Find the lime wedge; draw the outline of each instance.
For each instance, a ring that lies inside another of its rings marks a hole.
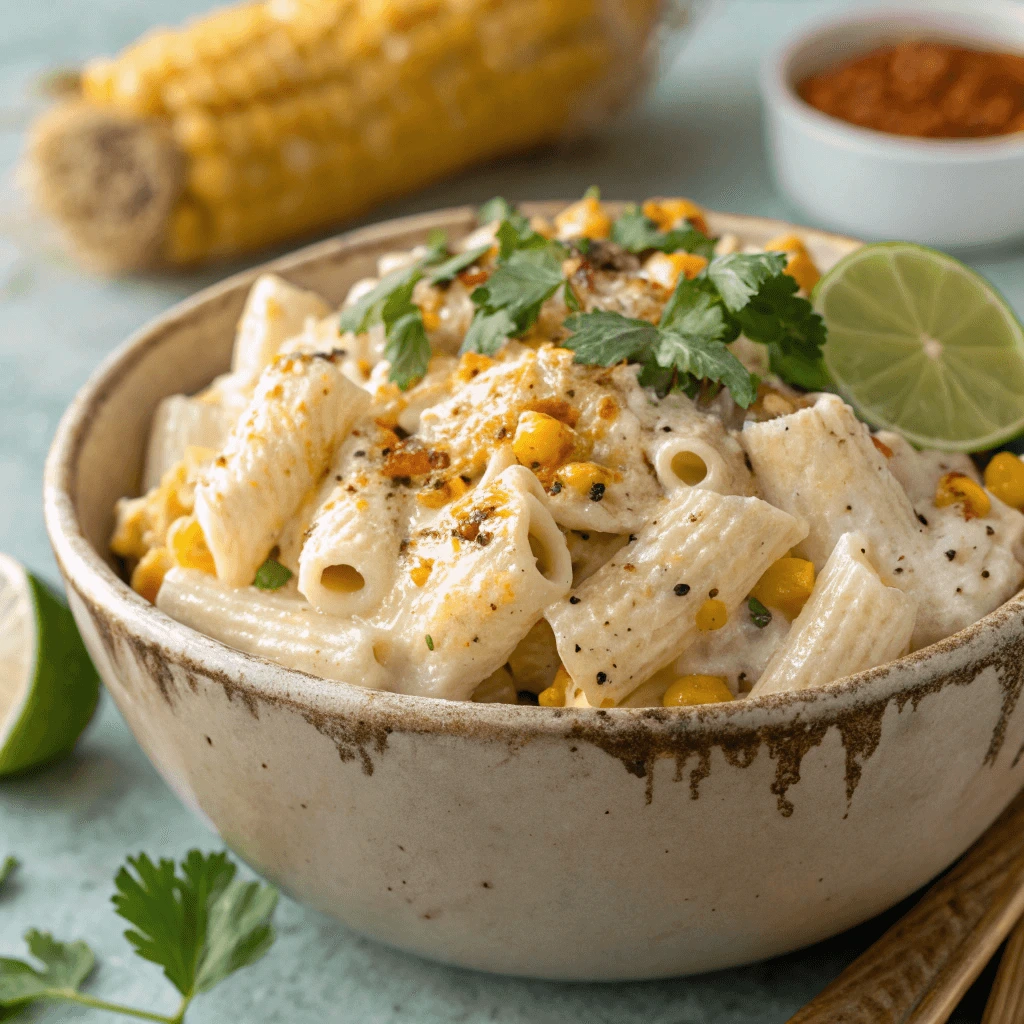
[[[41,764],[69,751],[91,718],[98,700],[98,679],[67,605],[52,591],[11,558],[0,553],[0,776],[17,773]]]
[[[841,260],[817,284],[812,298],[829,331],[823,358],[845,399],[872,425],[897,431],[917,446],[948,451],[972,452],[994,447],[1024,432],[1024,330],[1004,298],[980,275],[946,254],[913,243],[889,242],[863,246]]]

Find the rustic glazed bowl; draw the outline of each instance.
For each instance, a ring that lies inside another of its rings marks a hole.
[[[114,500],[138,486],[145,437],[155,403],[168,394],[199,389],[228,365],[234,326],[255,270],[201,293],[144,328],[105,362],[63,416],[46,468],[46,521],[76,619],[109,690],[147,754],[182,800],[205,817],[234,851],[297,898],[380,940],[430,957],[492,972],[558,979],[640,979],[699,972],[768,957],[824,938],[868,918],[909,894],[957,857],[994,819],[1023,783],[1024,708],[1018,701],[1024,679],[1024,603],[1017,597],[973,627],[912,657],[809,693],[775,695],[732,704],[680,709],[552,709],[452,702],[377,692],[311,677],[233,650],[168,618],[125,586],[106,555]],[[471,210],[459,209],[399,220],[329,240],[267,266],[338,303],[353,280],[372,272],[377,255],[421,241],[433,227],[457,237],[475,224]],[[761,242],[791,226],[755,219],[711,214],[711,228]],[[850,240],[803,230],[815,258],[825,267],[857,245]]]

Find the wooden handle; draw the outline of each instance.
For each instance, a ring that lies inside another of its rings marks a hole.
[[[1024,923],[1018,923],[1012,934],[1001,961],[985,1011],[982,1024],[1024,1024]]]
[[[817,997],[790,1019],[790,1024],[938,1024],[945,1021],[1024,911],[1024,796],[1023,792],[968,852],[919,902]]]

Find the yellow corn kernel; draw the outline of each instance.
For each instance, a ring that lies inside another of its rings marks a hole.
[[[410,576],[414,584],[418,587],[424,586],[428,579],[431,573],[433,565],[433,559],[420,559],[418,565],[414,567],[410,570]]]
[[[547,218],[538,216],[530,217],[529,224],[530,228],[535,232],[548,239],[554,238],[556,232],[554,224]]]
[[[433,509],[439,509],[466,493],[470,487],[458,476],[454,476],[435,486],[431,486],[416,493],[417,501],[425,507]]]
[[[984,517],[991,511],[991,501],[981,486],[964,474],[957,472],[949,472],[939,479],[936,489],[934,503],[938,509],[954,504],[962,504],[963,516],[965,520]]]
[[[765,250],[786,253],[789,257],[785,271],[796,280],[799,287],[806,292],[810,292],[820,278],[820,273],[802,240],[797,235],[790,234],[772,238],[765,245]]]
[[[697,674],[683,676],[674,681],[664,693],[662,700],[663,707],[679,707],[731,701],[733,697],[724,678],[719,676]]]
[[[815,582],[815,570],[812,562],[801,558],[788,556],[779,559],[768,568],[751,591],[751,595],[764,605],[781,611],[791,620],[797,616],[812,593]]]
[[[705,234],[709,232],[702,208],[686,198],[653,198],[643,202],[642,211],[662,232],[682,227],[687,220],[699,231]]]
[[[434,331],[441,325],[441,319],[438,313],[430,309],[426,309],[421,312],[425,331]]]
[[[144,539],[144,533],[148,523],[148,517],[145,498],[128,499],[123,505],[119,504],[117,525],[109,546],[115,555],[125,558],[141,559],[148,549]]]
[[[150,550],[139,562],[132,573],[130,583],[131,587],[148,601],[154,604],[166,573],[173,567],[175,563],[170,551],[164,547],[158,547]]]
[[[577,437],[575,431],[565,423],[545,413],[525,410],[519,417],[512,445],[513,452],[521,465],[534,469],[553,469],[563,464],[573,452]]]
[[[467,352],[461,356],[459,363],[455,371],[455,377],[461,382],[465,383],[471,380],[480,373],[495,365],[495,360],[485,355],[473,352]]]
[[[608,468],[592,462],[574,462],[561,467],[556,474],[556,482],[565,486],[580,494],[591,494],[595,500],[600,500],[608,486],[621,480],[621,474]]]
[[[611,219],[604,209],[599,199],[591,195],[573,203],[556,216],[554,221],[559,239],[566,240],[581,237],[593,239],[607,239],[611,231]]]
[[[644,267],[651,281],[670,290],[674,289],[680,277],[684,276],[688,280],[695,278],[708,264],[707,259],[700,255],[684,252],[678,252],[669,254],[659,252],[652,255],[646,262]]]
[[[206,543],[201,526],[194,516],[186,516],[176,520],[169,529],[167,537],[167,544],[177,565],[186,568],[197,569],[213,575],[217,574],[214,559]]]
[[[728,613],[726,605],[722,601],[715,598],[708,598],[701,606],[696,615],[696,627],[702,631],[714,631],[723,627],[728,620]]]
[[[985,485],[999,500],[1016,509],[1024,509],[1024,465],[1018,457],[1008,452],[1001,452],[994,456],[986,468],[984,476]]]
[[[566,690],[572,681],[570,676],[563,666],[559,666],[551,685],[538,694],[538,702],[540,706],[549,707],[561,707],[565,705]]]

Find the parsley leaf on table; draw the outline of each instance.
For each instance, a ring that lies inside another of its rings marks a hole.
[[[0,958],[0,1007],[11,1008],[42,999],[67,999],[78,991],[94,967],[95,959],[91,949],[84,942],[60,943],[49,934],[32,929],[26,933],[25,940],[32,957],[43,966],[37,967],[26,961],[13,958]]]
[[[112,899],[117,913],[134,926],[124,934],[140,956],[163,967],[165,975],[186,1000],[208,989],[234,971],[255,962],[267,951],[274,938],[271,920],[277,901],[277,892],[270,887],[235,880],[236,867],[223,852],[204,855],[192,849],[182,863],[180,876],[176,871],[174,860],[162,859],[155,863],[145,854],[130,859],[114,879],[117,891]]]
[[[691,225],[663,232],[658,229],[654,222],[639,210],[635,205],[631,205],[617,218],[612,227],[611,240],[631,252],[638,253],[651,250],[667,252],[684,251],[700,255],[709,260],[714,255],[715,240],[705,235]]]

